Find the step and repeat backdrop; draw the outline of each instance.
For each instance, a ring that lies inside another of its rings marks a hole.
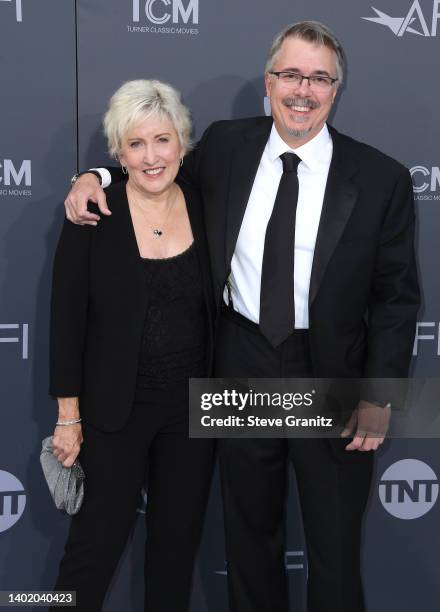
[[[413,353],[412,376],[437,377],[440,363],[440,285],[438,275],[440,220],[440,130],[438,122],[440,29],[440,0],[385,0],[348,2],[319,0],[221,0],[0,0],[0,403],[0,589],[51,589],[70,520],[57,512],[48,493],[39,465],[40,440],[53,431],[57,405],[48,395],[48,310],[53,253],[63,219],[63,201],[70,177],[77,169],[109,162],[100,124],[108,99],[124,80],[158,77],[178,87],[193,114],[195,139],[215,119],[246,117],[265,113],[263,74],[266,52],[275,33],[290,22],[314,18],[328,24],[342,40],[348,55],[348,73],[330,122],[339,130],[379,148],[404,163],[412,172],[418,220],[417,249],[423,296]],[[440,509],[439,501],[440,447],[436,439],[387,441],[377,454],[376,469],[364,531],[363,567],[369,611],[430,612],[438,611],[439,587]],[[194,584],[192,612],[223,612],[227,610],[226,577],[220,490],[215,477]],[[138,519],[107,598],[106,611],[142,610],[143,584],[144,515],[147,492],[139,494]],[[286,563],[294,610],[304,612],[307,563],[293,473],[288,509],[288,539]],[[169,587],[182,569],[169,564]]]

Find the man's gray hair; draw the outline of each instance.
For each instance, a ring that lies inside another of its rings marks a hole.
[[[180,143],[185,153],[190,149],[190,135],[192,127],[189,110],[182,102],[180,93],[170,85],[157,80],[133,80],[125,83],[114,93],[109,102],[108,108],[103,121],[104,130],[108,143],[109,153],[117,159],[120,152],[124,135],[135,125],[151,116],[170,119],[178,135]]]
[[[288,38],[298,38],[319,45],[323,45],[333,50],[336,56],[336,75],[340,84],[343,79],[345,63],[345,53],[341,44],[337,38],[329,28],[320,22],[314,21],[303,21],[288,26],[276,35],[268,54],[266,65],[266,72],[272,71],[278,54],[283,43]]]

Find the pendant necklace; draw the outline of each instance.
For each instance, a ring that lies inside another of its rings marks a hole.
[[[162,223],[161,222],[161,227],[152,227],[150,224],[150,228],[155,239],[159,239],[163,236],[165,227],[170,215],[172,209],[175,203],[177,196],[178,190],[174,185],[174,194],[169,204],[168,205],[168,209],[164,219]],[[141,205],[135,199],[134,201],[142,212],[143,214],[144,212]]]

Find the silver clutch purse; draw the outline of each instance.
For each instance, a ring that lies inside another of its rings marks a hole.
[[[40,460],[45,478],[57,509],[64,511],[70,515],[76,514],[80,509],[84,496],[84,485],[85,475],[78,461],[75,462],[71,468],[67,468],[62,465],[53,454],[52,436],[45,438],[42,442],[42,449],[40,455]]]

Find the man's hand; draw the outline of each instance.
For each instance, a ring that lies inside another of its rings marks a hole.
[[[91,173],[86,173],[78,178],[69,193],[64,203],[66,212],[66,216],[68,220],[76,224],[83,225],[91,225],[96,226],[100,219],[99,215],[91,213],[87,210],[87,202],[91,201],[97,204],[101,212],[105,215],[111,215],[111,211],[108,208],[105,194],[101,186],[97,177]]]
[[[391,411],[391,406],[383,407],[361,400],[356,408],[353,412],[344,429],[341,433],[341,437],[348,437],[354,434],[352,442],[345,447],[345,450],[350,451],[354,450],[365,451],[376,450],[383,442],[388,429]]]
[[[56,426],[54,431],[53,440],[53,455],[61,462],[64,467],[68,468],[72,466],[76,459],[80,451],[80,447],[83,441],[82,430],[80,422],[72,425],[62,426]]]

